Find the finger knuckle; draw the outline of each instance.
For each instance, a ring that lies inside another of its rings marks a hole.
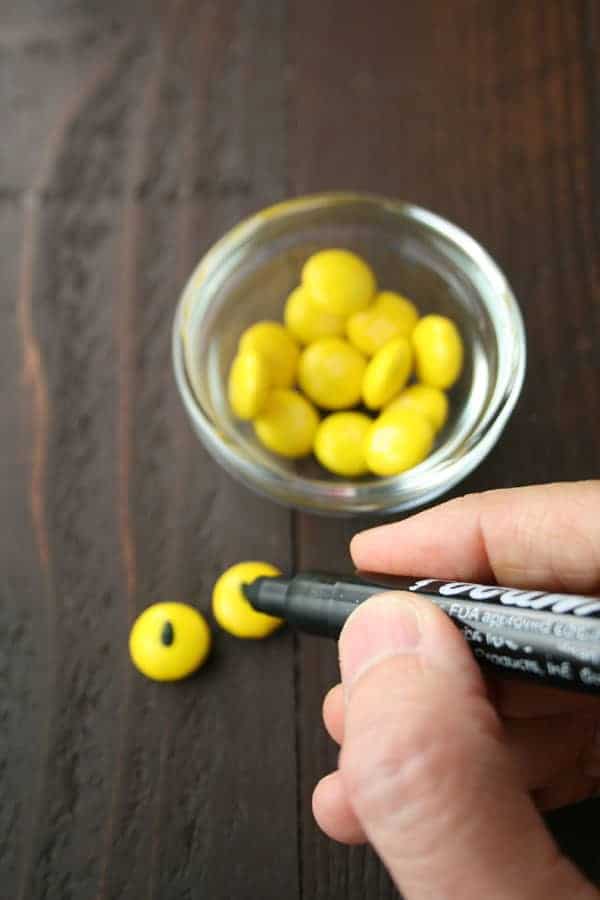
[[[414,717],[408,730],[400,719],[388,725],[380,734],[364,734],[361,739],[350,743],[342,752],[341,764],[342,772],[349,794],[351,803],[368,814],[386,812],[397,804],[418,798],[441,778],[447,761],[447,747],[441,731],[431,718],[420,716],[416,723]]]
[[[497,723],[493,714],[489,716],[483,703],[481,710],[474,709],[472,719],[457,718],[450,704],[442,703],[434,710],[415,699],[413,705],[404,709],[402,715],[392,722],[386,722],[380,730],[365,731],[358,740],[350,741],[342,751],[340,767],[350,802],[365,819],[402,818],[405,822],[436,814],[436,810],[454,791],[459,790],[465,770],[472,765],[473,747],[483,739],[495,741],[497,737]]]

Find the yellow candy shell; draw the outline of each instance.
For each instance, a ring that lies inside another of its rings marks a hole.
[[[314,451],[319,462],[327,469],[337,475],[345,477],[357,477],[364,474],[368,471],[364,451],[364,442],[372,423],[370,417],[358,412],[337,412],[326,417],[320,424],[315,437]]]
[[[253,581],[260,576],[271,577],[282,574],[277,568],[268,563],[251,561],[239,563],[231,567],[222,574],[215,584],[213,591],[212,602],[213,615],[220,626],[234,636],[247,639],[259,639],[267,637],[283,624],[282,620],[254,610],[242,592],[242,585]]]
[[[413,352],[408,338],[400,337],[389,342],[374,355],[367,367],[363,381],[362,394],[365,405],[371,409],[379,409],[389,402],[405,385],[411,373],[413,362]]]
[[[140,672],[152,680],[161,681],[173,681],[185,678],[201,666],[209,654],[211,643],[211,636],[209,628],[203,616],[195,609],[185,604],[173,602],[157,603],[145,609],[136,620],[130,633],[129,648],[131,659]]]
[[[369,470],[375,474],[383,477],[397,475],[412,468],[422,462],[428,455],[433,445],[434,437],[433,426],[422,416],[411,409],[403,409],[390,416],[382,416],[372,425],[365,442],[365,455]]]
[[[384,409],[382,415],[392,414],[399,409],[410,408],[427,418],[436,432],[442,429],[447,420],[449,409],[449,402],[445,393],[439,389],[429,385],[415,384],[406,388],[389,404]]]
[[[230,370],[228,382],[228,398],[232,411],[239,419],[248,420],[255,418],[265,405],[271,385],[268,366],[263,355],[257,351],[247,350],[236,356]]]
[[[271,392],[263,409],[253,422],[256,437],[272,452],[288,458],[298,458],[311,453],[315,434],[319,421],[318,414],[310,402],[299,392],[289,389],[276,389]]]
[[[464,352],[462,339],[454,323],[448,318],[438,315],[428,315],[421,319],[413,332],[412,339],[415,352],[417,374],[420,381],[440,389],[448,389],[455,383],[462,371]]]
[[[302,344],[307,345],[325,337],[343,336],[345,329],[345,318],[334,315],[321,308],[313,301],[308,292],[303,286],[299,286],[289,296],[285,306],[284,317],[285,324],[290,333]]]
[[[355,405],[360,401],[363,378],[367,362],[358,351],[348,342],[339,338],[326,338],[315,342],[305,349],[301,355],[298,370],[298,378],[300,386],[306,395],[319,407],[330,410],[346,409]]]
[[[375,301],[370,307],[351,316],[347,321],[346,332],[349,339],[361,352],[368,356],[372,356],[389,341],[397,337],[410,337],[418,320],[418,311],[412,302],[398,294],[391,292],[382,292],[376,296]]]
[[[259,352],[267,363],[271,382],[276,387],[289,387],[295,382],[299,353],[299,349],[294,339],[281,323],[270,321],[260,321],[249,327],[242,335],[239,342],[239,353],[251,350]]]
[[[373,299],[376,289],[376,282],[374,274],[368,264],[357,255],[349,251],[341,249],[330,249],[318,252],[309,258],[303,267],[302,282],[317,305],[324,310],[334,315],[346,317],[366,307]]]

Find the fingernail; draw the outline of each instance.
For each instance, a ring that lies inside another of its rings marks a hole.
[[[421,637],[418,618],[410,597],[406,597],[401,593],[386,593],[371,598],[359,607],[346,622],[339,641],[340,665],[345,692],[347,697],[358,678],[374,665],[391,656],[414,653],[418,648]]]

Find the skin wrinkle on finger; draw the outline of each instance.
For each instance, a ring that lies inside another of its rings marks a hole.
[[[519,736],[508,737],[508,741],[519,764],[526,790],[531,791],[537,804],[545,811],[591,798],[597,792],[600,779],[597,773],[586,773],[581,758],[585,747],[578,746],[589,741],[594,730],[590,727],[584,737],[577,737],[572,747],[567,740],[562,755],[555,752],[553,758],[544,757],[540,752],[539,741],[527,747],[515,747],[515,741]],[[341,786],[337,797],[332,797],[330,792],[326,792],[323,800],[323,786],[317,786],[314,805],[317,821],[330,837],[345,843],[355,843],[364,841],[365,837],[358,824],[347,797],[342,792]],[[328,783],[336,772],[323,779]]]
[[[600,777],[600,741],[596,740],[599,735],[600,710],[597,704],[591,709],[562,711],[559,715],[513,718],[503,718],[506,742],[517,759],[525,786],[529,790],[537,790],[557,779],[563,771],[572,770],[586,772],[586,764],[589,768],[586,774]],[[344,702],[341,686],[335,686],[328,694],[323,708],[327,731],[336,743],[341,744],[344,727]],[[549,691],[535,686],[530,690],[543,694]],[[551,696],[564,693],[549,689]],[[572,699],[568,694],[565,701]]]
[[[455,719],[452,711],[455,700],[453,685],[445,682],[440,672],[423,672],[418,686],[414,687],[410,677],[406,677],[407,687],[396,676],[400,668],[405,674],[407,659],[402,659],[400,667],[397,659],[388,661],[363,675],[355,685],[351,704],[346,714],[346,733],[352,737],[352,760],[348,760],[347,737],[342,748],[341,763],[342,777],[346,780],[350,766],[350,790],[370,803],[384,804],[393,787],[413,796],[415,823],[421,801],[426,802],[432,770],[437,787],[431,802],[443,804],[444,792],[451,794],[455,779],[461,779],[465,764],[482,767],[482,784],[485,780],[482,761],[466,761],[461,755],[461,746],[472,744],[476,738],[478,745],[487,745],[486,760],[492,761],[504,756],[503,736],[499,720],[483,696],[474,694],[470,699],[471,713],[468,719]],[[385,690],[388,705],[402,709],[402,721],[381,721],[377,703],[377,692]],[[435,698],[435,706],[430,715],[424,716],[422,708],[423,695]],[[415,723],[410,731],[405,729],[404,721]],[[412,814],[407,807],[402,814],[406,818]],[[372,779],[373,770],[379,773],[379,779]],[[364,759],[369,759],[369,766],[365,768]]]
[[[348,800],[343,782],[339,771],[335,770],[322,778],[317,785],[313,793],[312,803],[314,816],[322,830],[331,838],[344,844],[363,844],[366,840],[366,836]]]
[[[446,695],[425,715],[418,701],[412,710],[403,705],[403,718],[412,723],[411,734],[405,735],[401,722],[393,735],[387,734],[383,746],[379,729],[380,742],[373,740],[373,733],[362,721],[352,722],[352,712],[361,699],[358,694],[353,696],[341,769],[350,797],[350,801],[364,825],[367,834],[390,864],[400,872],[406,867],[426,879],[430,878],[429,872],[446,868],[447,851],[440,843],[440,834],[453,834],[452,844],[472,847],[475,854],[488,859],[492,853],[509,854],[501,863],[508,866],[512,859],[509,851],[490,845],[492,830],[482,830],[480,821],[468,814],[468,810],[476,809],[490,791],[495,794],[494,807],[505,829],[512,820],[513,808],[518,811],[517,820],[533,825],[534,821],[527,809],[526,794],[517,788],[510,756],[506,754],[499,740],[489,733],[487,725],[468,734],[473,724],[471,719],[455,720]],[[374,704],[363,696],[359,709],[369,716]],[[367,674],[357,686],[357,691],[366,691],[370,678]],[[551,846],[542,842],[537,845],[538,851],[554,852]],[[506,784],[507,790],[497,792],[494,786],[499,783]],[[476,756],[467,754],[467,747],[478,747]],[[375,780],[374,773],[382,767],[385,775]],[[450,891],[459,886],[450,884],[448,896],[460,896]],[[402,842],[398,843],[397,834],[402,834]],[[373,831],[376,821],[380,825]]]
[[[496,580],[509,586],[592,593],[600,587],[600,516],[596,513],[600,505],[600,481],[557,484],[486,492],[458,498],[397,523],[362,532],[353,539],[351,551],[358,568],[427,577],[458,578],[484,582]]]
[[[425,858],[434,854],[440,832],[450,834],[457,840],[457,831],[464,827],[464,809],[478,802],[478,796],[485,781],[481,778],[472,796],[463,794],[460,810],[450,800],[456,793],[458,781],[467,761],[451,746],[441,746],[439,741],[417,741],[417,747],[393,759],[386,757],[386,747],[378,746],[372,735],[352,749],[353,757],[343,748],[340,769],[352,805],[366,826],[367,835],[371,837],[367,823],[374,820],[385,821],[389,839],[392,843],[396,830],[406,836],[419,830],[419,853]],[[436,826],[429,837],[422,825],[429,821],[436,821]],[[401,796],[404,800],[392,809],[389,804],[389,797]],[[369,759],[369,767],[364,766],[364,758]],[[431,783],[436,783],[435,792],[430,789]],[[469,841],[471,836],[467,833],[464,840]]]
[[[580,590],[584,592],[592,589],[597,584],[600,571],[600,528],[598,532],[598,548],[586,532],[580,530],[572,515],[566,516],[560,506],[525,506],[515,514],[508,508],[500,513],[506,521],[497,520],[497,511],[493,506],[488,509],[484,506],[478,519],[489,567],[499,581],[518,587],[535,587],[539,585],[551,587],[555,590]],[[531,562],[539,553],[541,547],[547,548],[548,555],[541,566],[532,566]],[[589,570],[594,573],[591,577],[581,566],[581,560],[590,560]],[[505,532],[505,539],[500,538]]]
[[[513,583],[518,587],[545,587],[555,590],[591,592],[600,582],[600,527],[594,510],[600,503],[600,482],[573,486],[550,485],[535,489],[523,489],[533,500],[514,511],[514,505],[507,504],[509,491],[493,492],[493,502],[487,508],[484,504],[481,520],[488,560],[495,577],[500,581]],[[573,515],[573,507],[578,507],[584,522],[583,531],[579,519]],[[594,529],[595,541],[587,534],[587,529]],[[532,563],[541,554],[543,563]],[[589,499],[593,493],[594,503]]]
[[[373,668],[382,664],[391,659],[393,659],[402,654],[391,650],[387,650],[370,659],[353,674],[352,685],[347,685],[346,681],[342,681],[342,686],[345,705],[347,706],[349,702],[351,689],[352,691],[356,683],[362,678]],[[416,655],[410,657],[407,664],[420,672],[422,671],[422,662],[420,656]]]

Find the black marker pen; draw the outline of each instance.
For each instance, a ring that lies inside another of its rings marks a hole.
[[[586,692],[600,693],[600,598],[595,598],[425,578],[390,577],[364,573],[355,577],[309,573],[292,577],[260,578],[244,587],[245,596],[256,610],[283,618],[302,631],[334,638],[338,636],[346,620],[355,607],[374,594],[387,590],[402,590],[421,594],[445,611],[462,631],[479,661],[495,668],[544,683]]]

